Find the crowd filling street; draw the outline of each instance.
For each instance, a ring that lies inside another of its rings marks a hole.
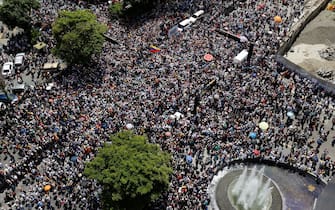
[[[88,5],[68,0],[41,0],[41,9],[32,12],[33,23],[43,23],[41,40],[47,44],[44,54],[33,51],[26,52],[26,69],[19,74],[24,77],[29,71],[36,85],[28,91],[18,105],[11,107],[0,117],[1,129],[0,181],[2,205],[0,209],[101,209],[99,200],[100,186],[83,175],[84,163],[93,159],[96,152],[112,134],[130,127],[137,134],[147,134],[151,143],[156,143],[173,156],[172,166],[174,170],[168,192],[150,208],[174,210],[206,209],[210,201],[207,192],[207,187],[217,171],[235,159],[262,158],[286,163],[315,175],[326,181],[334,174],[334,163],[327,149],[321,146],[327,142],[334,142],[332,134],[335,125],[334,98],[316,84],[289,71],[275,61],[277,50],[293,23],[294,18],[298,18],[304,10],[304,0],[279,1],[270,0],[260,8],[257,0],[235,1],[236,9],[228,15],[224,15],[225,1],[217,0],[208,1],[198,0],[167,3],[156,9],[149,19],[145,16],[128,26],[108,17],[108,4]],[[39,81],[39,68],[48,60],[47,56],[54,45],[50,24],[56,19],[59,10],[71,10],[89,8],[97,15],[98,20],[108,25],[108,33],[120,43],[105,42],[101,56],[96,58],[89,70],[73,67],[62,74],[51,79],[55,84],[55,88],[46,90],[45,83]],[[223,29],[245,37],[255,44],[250,64],[233,62],[233,58],[241,51],[247,48],[247,43],[240,43],[216,33],[214,29]],[[205,11],[203,18],[175,37],[168,38],[168,30],[188,15],[200,9]],[[8,45],[24,49],[26,42],[20,41]],[[149,45],[154,45],[162,49],[157,54],[149,51]],[[4,62],[13,57],[4,50],[1,56]],[[203,59],[207,52],[215,57],[211,62]],[[270,127],[262,130],[259,126],[259,122],[266,122]],[[281,23],[276,23],[272,18],[277,15],[283,18]]]

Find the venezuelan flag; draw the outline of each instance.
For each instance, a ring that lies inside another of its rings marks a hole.
[[[162,51],[161,50],[161,49],[153,45],[151,45],[150,48],[150,52],[155,53]]]

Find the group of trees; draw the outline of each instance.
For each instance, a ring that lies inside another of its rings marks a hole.
[[[105,25],[98,22],[96,16],[88,10],[78,10],[76,11],[61,11],[58,17],[52,26],[53,35],[56,41],[56,45],[52,52],[70,65],[77,64],[85,65],[90,62],[93,55],[97,55],[101,52],[104,40],[103,34],[106,32],[107,28]],[[27,35],[33,38],[31,32],[35,32],[34,28],[32,28],[31,19],[31,10],[38,9],[40,5],[38,0],[4,0],[3,4],[0,8],[0,20],[2,21],[11,29],[17,26],[23,29]]]
[[[101,52],[103,44],[105,39],[103,35],[107,30],[106,26],[98,22],[96,16],[88,10],[78,10],[76,11],[61,11],[58,17],[52,26],[52,32],[57,44],[53,50],[54,54],[64,60],[69,64],[88,64],[91,60],[92,55],[98,54]]]
[[[93,179],[97,180],[103,186],[102,198],[104,209],[123,210],[139,210],[143,209],[152,201],[158,198],[162,192],[167,190],[169,183],[169,177],[172,172],[170,166],[170,155],[162,151],[157,144],[149,144],[146,136],[136,135],[129,131],[124,131],[111,136],[111,144],[107,144],[99,150],[96,156],[92,161],[87,163],[84,174]]]
[[[58,17],[52,26],[53,35],[56,41],[56,47],[52,50],[53,54],[65,61],[69,66],[76,64],[85,65],[90,62],[93,55],[97,55],[101,52],[104,40],[104,33],[108,30],[106,26],[98,22],[96,16],[88,10],[79,10],[75,11],[61,11]],[[13,28],[17,26],[24,29],[31,38],[31,39],[36,40],[36,30],[31,27],[31,10],[35,10],[40,7],[39,0],[4,0],[3,4],[0,8],[0,20],[7,24],[8,28]],[[115,1],[110,4],[110,13],[115,16],[120,16],[129,10],[129,14],[143,11],[150,8],[155,4],[159,2],[159,0],[125,0],[121,1]],[[89,3],[97,3],[108,0],[85,0]]]

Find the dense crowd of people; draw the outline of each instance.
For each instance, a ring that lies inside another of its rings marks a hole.
[[[284,1],[267,1],[264,7],[259,8],[258,1],[248,0],[238,4],[229,15],[223,15],[224,2],[215,0],[211,1],[193,0],[189,7],[190,1],[178,1],[160,6],[151,18],[145,21],[138,20],[127,27],[117,21],[108,19],[108,4],[88,5],[68,0],[41,0],[41,10],[33,13],[33,21],[51,24],[57,16],[58,10],[90,8],[100,20],[108,25],[108,31],[120,44],[106,42],[101,55],[84,75],[82,70],[73,67],[54,79],[57,87],[46,91],[44,83],[29,91],[19,105],[10,108],[1,118],[1,145],[0,182],[6,202],[1,207],[12,209],[97,209],[102,207],[99,199],[100,185],[82,175],[85,162],[93,159],[95,153],[112,134],[126,128],[126,124],[132,124],[134,132],[148,135],[150,142],[160,144],[162,149],[172,154],[174,170],[168,192],[156,203],[152,204],[152,209],[180,210],[185,209],[206,209],[210,201],[207,194],[208,184],[219,169],[236,159],[259,157],[287,163],[325,179],[334,174],[334,162],[329,158],[327,150],[320,151],[321,144],[331,138],[330,133],[333,128],[325,123],[333,120],[334,99],[322,89],[310,81],[288,71],[275,61],[275,53],[289,30],[293,19],[299,17],[303,11],[304,1],[300,0]],[[224,29],[247,37],[249,41],[255,43],[254,52],[250,65],[232,63],[233,59],[246,45],[215,33],[215,29]],[[205,9],[205,16],[190,28],[176,37],[168,38],[167,30],[183,18],[199,9]],[[38,69],[47,59],[35,52],[29,52],[28,57],[30,69]],[[42,38],[50,50],[54,44],[49,26],[42,30]],[[147,48],[152,44],[162,49],[159,53],[151,53]],[[213,54],[215,60],[208,62],[202,58],[207,53]],[[282,23],[276,24],[273,20],[274,14],[283,17]],[[264,131],[258,125],[262,120],[271,126]],[[286,116],[288,111],[294,113],[294,118]],[[191,162],[186,160],[186,156],[193,157]],[[182,114],[175,118],[176,111]],[[11,57],[3,53],[2,58]],[[249,133],[256,133],[252,139]],[[192,8],[191,12],[184,8]],[[48,184],[52,188],[46,190]]]

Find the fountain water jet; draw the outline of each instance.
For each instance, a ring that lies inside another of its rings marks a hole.
[[[254,167],[248,176],[248,170],[249,169],[245,168],[239,178],[232,182],[229,187],[228,191],[229,199],[231,203],[236,209],[243,210],[251,210],[255,209],[259,210],[260,209],[264,210],[268,209],[271,205],[272,196],[271,195],[272,189],[271,184],[271,180],[269,179],[264,183],[263,179],[264,167],[258,172],[256,167]]]

